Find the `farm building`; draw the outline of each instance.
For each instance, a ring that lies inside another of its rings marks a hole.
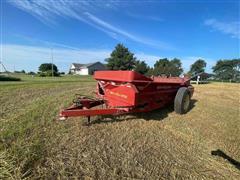
[[[104,70],[106,69],[105,65],[100,62],[95,62],[93,63],[85,64],[73,63],[71,64],[69,72],[70,72],[70,74],[87,75],[91,75],[95,72],[93,71]]]

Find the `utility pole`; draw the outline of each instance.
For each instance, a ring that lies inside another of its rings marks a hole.
[[[6,68],[3,63],[3,1],[0,1],[0,60],[1,72],[4,73],[4,70],[9,76],[9,74]]]
[[[52,78],[54,76],[53,71],[53,49],[51,47],[51,53],[52,65]]]

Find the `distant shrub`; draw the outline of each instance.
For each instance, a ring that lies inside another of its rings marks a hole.
[[[22,79],[18,78],[9,76],[6,76],[0,75],[0,81],[19,81]]]
[[[41,77],[46,77],[46,74],[44,73],[39,73],[38,76]]]
[[[20,70],[22,71],[14,71],[14,73],[20,73],[25,74],[26,73],[25,70]]]
[[[240,83],[240,80],[222,80],[218,79],[214,79],[212,80],[208,80],[212,82],[216,82],[229,83]]]
[[[44,77],[48,76],[52,76],[52,70],[53,72],[53,76],[58,76],[60,75],[58,71],[58,69],[56,65],[51,63],[43,63],[45,64],[41,64],[39,67],[39,76]]]
[[[26,74],[30,75],[35,75],[36,73],[32,71],[31,71]]]
[[[37,74],[41,77],[51,77],[52,75],[52,71],[50,70],[44,72],[40,72]],[[61,75],[57,72],[53,71],[53,77],[54,76],[58,76]]]

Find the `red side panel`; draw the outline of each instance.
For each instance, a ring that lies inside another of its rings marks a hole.
[[[119,85],[115,85],[109,84],[105,87],[105,93],[104,97],[107,101],[108,99],[108,105],[112,107],[118,107],[135,106],[136,104],[136,92],[134,88],[132,88],[130,84]]]
[[[136,72],[132,71],[95,71],[94,76],[95,79],[98,80],[108,81],[121,82],[131,82],[135,84],[136,83],[148,83],[150,82],[162,84],[171,84],[188,85],[190,84],[190,80],[188,78],[170,77],[155,77],[149,78]]]
[[[98,80],[114,81],[123,82],[141,82],[150,81],[151,83],[152,79],[151,78],[145,77],[145,76],[133,71],[95,71],[94,76],[95,79]]]

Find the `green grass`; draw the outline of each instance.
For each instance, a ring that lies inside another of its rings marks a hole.
[[[75,93],[94,96],[96,82],[89,76],[69,76],[50,78],[33,77],[25,75],[21,75],[22,82],[5,82],[0,84],[0,178],[6,178],[15,179],[19,178],[62,179],[86,178],[101,179],[131,179],[135,178],[156,179],[240,179],[240,171],[226,160],[220,157],[211,155],[211,151],[219,149],[234,159],[240,161],[240,153],[239,90],[239,84],[212,83],[204,85],[195,85],[195,92],[193,98],[193,108],[185,115],[180,116],[174,113],[171,107],[147,113],[106,118],[100,121],[95,117],[91,126],[85,126],[86,118],[80,117],[61,122],[54,120],[60,109],[71,103]]]

